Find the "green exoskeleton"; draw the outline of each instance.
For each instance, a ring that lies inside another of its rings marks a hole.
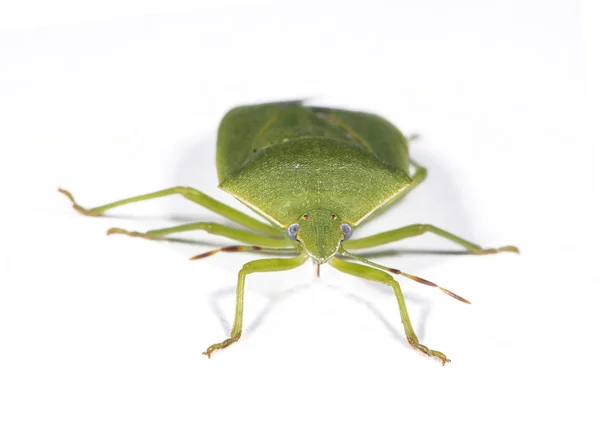
[[[108,232],[155,239],[178,232],[201,230],[237,241],[243,245],[226,247],[195,256],[192,260],[206,257],[221,251],[261,251],[290,254],[294,256],[255,260],[244,264],[238,276],[235,318],[230,337],[208,347],[204,353],[209,356],[216,350],[224,348],[239,340],[242,332],[244,290],[247,274],[290,270],[310,259],[319,266],[327,263],[342,272],[391,286],[395,294],[406,336],[410,345],[426,355],[437,357],[444,363],[450,361],[443,353],[428,348],[420,343],[412,327],[400,286],[391,274],[399,274],[421,283],[437,287],[433,282],[370,261],[354,253],[358,250],[382,245],[429,232],[452,241],[474,254],[489,254],[503,251],[518,252],[514,246],[486,249],[432,225],[415,224],[363,238],[352,238],[358,226],[403,197],[426,178],[426,170],[409,158],[407,138],[393,125],[378,115],[353,111],[306,106],[299,102],[284,102],[237,107],[228,112],[219,125],[217,145],[217,169],[220,187],[270,222],[265,223],[232,208],[192,188],[176,187],[126,199],[87,210],[77,204],[69,192],[59,190],[71,199],[76,210],[86,215],[99,215],[114,207],[149,199],[178,194],[246,228],[242,230],[211,222],[199,222],[140,233],[112,227]],[[439,286],[444,292],[464,302],[468,301]],[[411,176],[410,164],[416,169]]]

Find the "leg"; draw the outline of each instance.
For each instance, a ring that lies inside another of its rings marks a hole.
[[[460,296],[428,280],[409,274],[398,269],[392,268],[387,267],[373,262],[359,256],[353,254],[347,251],[342,247],[340,247],[339,252],[341,255],[364,263],[372,267],[388,272],[396,274],[401,275],[412,280],[431,287],[435,287],[439,289],[446,294],[460,301],[468,304],[472,303]]]
[[[423,167],[411,159],[409,163],[415,167],[415,173],[411,177],[413,181],[408,188],[403,191],[395,201],[395,202],[402,198],[411,191],[413,190],[425,180],[427,176],[427,169]]]
[[[412,160],[409,163],[415,167],[415,172],[411,177],[412,181],[409,186],[402,191],[389,205],[394,204],[404,197],[422,183],[426,179],[427,175],[427,169],[418,164]]]
[[[308,257],[306,254],[301,254],[293,258],[287,259],[282,259],[278,258],[257,260],[246,263],[239,272],[238,277],[238,282],[236,294],[236,306],[235,317],[233,327],[229,338],[220,343],[214,344],[208,347],[204,354],[210,358],[211,354],[216,350],[225,348],[239,340],[241,336],[242,328],[243,309],[244,295],[245,279],[248,274],[259,272],[269,272],[289,270],[297,267],[304,263]]]
[[[240,242],[267,247],[289,247],[292,243],[285,238],[277,239],[225,226],[220,224],[201,222],[154,230],[143,233],[137,232],[132,232],[119,228],[112,228],[107,231],[107,235],[116,234],[123,234],[134,237],[138,237],[150,239],[158,239],[169,234],[188,231],[198,230],[202,230],[208,233],[223,236]]]
[[[417,336],[412,327],[402,292],[398,283],[393,277],[386,273],[377,269],[368,267],[364,265],[347,262],[334,257],[330,262],[332,266],[340,271],[351,275],[385,284],[392,287],[395,293],[402,321],[407,339],[410,345],[417,350],[429,356],[433,356],[439,358],[443,364],[451,361],[444,354],[438,351],[432,350],[419,343]]]
[[[101,206],[89,209],[84,208],[76,203],[71,193],[60,188],[59,191],[68,197],[73,202],[73,208],[84,215],[93,216],[97,216],[102,214],[106,211],[113,208],[131,203],[177,194],[181,195],[185,198],[232,221],[245,226],[251,229],[273,235],[280,235],[281,231],[272,225],[261,222],[202,193],[192,188],[178,186],[172,188],[134,197],[128,198]]]
[[[236,246],[229,246],[209,251],[202,254],[191,257],[190,260],[196,260],[208,257],[216,254],[220,252],[240,252],[259,251],[263,253],[286,254],[298,254],[298,249],[294,248],[265,248],[258,246],[254,245],[250,246],[238,245]]]
[[[344,241],[344,246],[350,249],[360,249],[378,246],[401,240],[407,238],[418,236],[428,232],[432,233],[458,244],[466,249],[468,253],[477,254],[493,254],[501,252],[512,252],[519,253],[519,249],[514,246],[506,246],[494,249],[485,249],[480,246],[475,244],[432,225],[424,224],[417,224],[377,234],[360,239]]]

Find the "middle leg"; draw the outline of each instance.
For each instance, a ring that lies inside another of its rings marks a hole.
[[[484,248],[435,226],[427,224],[416,224],[412,225],[362,238],[345,241],[343,245],[349,249],[361,249],[379,246],[404,239],[421,235],[428,232],[451,241],[465,248],[468,253],[477,254],[493,254],[501,252],[510,252],[519,253],[518,247],[512,246],[505,246],[498,248]]]
[[[215,223],[205,222],[199,222],[149,231],[144,233],[132,231],[128,231],[120,228],[112,228],[107,231],[107,235],[116,234],[122,234],[134,237],[138,237],[150,239],[158,239],[167,235],[175,233],[197,230],[203,230],[210,234],[218,235],[247,244],[260,246],[277,248],[290,247],[290,241],[284,238],[274,238],[257,234]]]

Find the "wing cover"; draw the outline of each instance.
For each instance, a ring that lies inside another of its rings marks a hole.
[[[287,102],[238,107],[227,113],[219,126],[217,149],[217,164],[220,187],[281,226],[286,226],[311,209],[322,208],[331,210],[350,223],[358,223],[403,190],[411,181],[408,175],[408,152],[406,139],[395,126],[377,115],[351,111],[303,106],[300,102]]]
[[[303,106],[300,100],[280,103],[271,103],[237,107],[228,112],[222,120],[218,131],[217,154],[217,169],[220,183],[226,178],[240,169],[262,149],[297,138],[310,135],[324,137],[330,137],[363,148],[391,166],[408,171],[408,142],[400,131],[388,121],[374,114],[336,109]]]

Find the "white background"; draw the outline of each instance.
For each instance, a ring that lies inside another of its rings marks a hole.
[[[0,10],[0,215],[0,423],[395,422],[598,422],[599,273],[598,268],[598,134],[590,118],[598,106],[588,94],[599,86],[589,78],[598,70],[592,1],[582,6],[573,1],[428,1],[352,4],[260,1],[252,5],[232,1],[201,5],[192,1],[162,2],[19,2],[20,8]],[[238,104],[310,97],[312,103],[373,111],[387,117],[405,132],[423,136],[411,146],[415,158],[429,168],[429,179],[403,203],[355,233],[356,237],[419,222],[435,224],[490,248],[515,243],[523,253],[483,256],[412,254],[405,249],[453,249],[452,244],[429,235],[387,247],[379,261],[431,280],[473,301],[466,306],[432,289],[401,278],[414,326],[425,345],[445,352],[453,361],[444,367],[407,347],[392,290],[324,268],[318,281],[311,264],[287,273],[250,276],[247,283],[244,333],[240,342],[208,360],[201,351],[226,337],[232,324],[237,270],[255,255],[229,253],[190,263],[187,257],[233,242],[199,233],[189,235],[197,244],[155,242],[103,234],[111,226],[145,230],[203,220],[226,221],[177,197],[123,207],[103,219],[78,216],[56,187],[68,188],[85,207],[176,185],[189,185],[241,209],[245,208],[218,188],[214,163],[216,127],[224,112]]]

